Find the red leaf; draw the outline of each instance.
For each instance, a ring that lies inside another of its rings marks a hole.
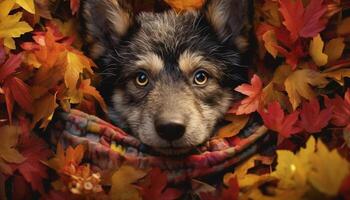
[[[301,131],[301,129],[295,125],[298,119],[299,113],[300,112],[296,111],[288,115],[285,115],[285,114],[279,103],[277,101],[268,105],[267,112],[261,109],[258,111],[262,118],[264,122],[265,126],[272,130],[277,132],[283,136],[285,137],[289,137],[293,134],[297,133]]]
[[[33,112],[33,100],[29,89],[27,84],[25,83],[20,79],[16,77],[12,77],[7,79],[6,79],[3,88],[4,86],[4,90],[8,92],[11,92],[12,97],[26,112],[31,113]]]
[[[140,192],[144,200],[169,200],[178,199],[181,195],[182,194],[180,191],[173,188],[167,188],[167,177],[166,173],[161,171],[160,169],[156,168],[157,169],[152,169],[146,178],[145,183],[141,185]]]
[[[228,183],[228,188],[223,188],[221,196],[222,197],[218,199],[227,200],[237,200],[239,195],[239,187],[237,179],[237,177],[233,178],[231,178]]]
[[[302,0],[296,0],[295,2],[290,0],[280,0],[280,11],[284,19],[283,23],[290,32],[292,40],[294,41],[301,37],[307,38],[316,36],[318,33],[324,29],[326,24],[325,21],[320,18],[325,14],[327,10],[327,6],[323,4],[323,0],[311,0],[307,7],[306,6],[306,10],[303,5]]]
[[[299,126],[309,133],[316,133],[321,132],[322,128],[326,127],[327,126],[330,119],[331,119],[332,109],[333,108],[329,107],[320,111],[320,107],[319,103],[317,99],[314,99],[309,102],[304,102],[302,106],[302,108],[300,112],[300,117],[301,119],[299,123]]]
[[[256,75],[254,75],[251,80],[251,84],[243,84],[235,88],[235,91],[239,92],[247,96],[246,98],[242,100],[239,104],[235,105],[232,109],[230,109],[229,113],[234,113],[238,115],[245,114],[249,114],[256,111],[258,109],[260,102],[262,92],[262,88],[263,84],[260,78]]]
[[[339,193],[343,196],[344,200],[350,200],[350,175],[348,175],[343,181],[341,186],[340,189]]]
[[[0,81],[1,81],[5,79],[10,75],[14,73],[21,65],[22,59],[22,54],[18,54],[16,55],[10,54],[9,58],[6,61],[1,67],[0,65]]]
[[[325,104],[327,108],[333,107],[333,112],[331,120],[331,122],[333,125],[342,127],[347,125],[350,124],[350,89],[348,89],[345,94],[343,99],[339,96],[337,95],[335,98],[331,99],[327,98],[329,97],[325,97]]]
[[[30,183],[33,189],[34,190],[38,191],[43,194],[44,190],[43,183],[44,185],[43,179],[48,178],[47,169],[46,165],[43,164],[42,161],[46,161],[52,153],[44,141],[37,137],[33,136],[31,137],[27,137],[22,140],[22,144],[18,147],[22,155],[26,157],[26,160],[22,163],[16,166],[16,167],[23,176],[28,183]]]
[[[10,88],[6,87],[3,88],[4,91],[6,106],[7,111],[9,120],[10,122],[11,125],[12,123],[12,116],[13,108],[14,100],[11,93]]]

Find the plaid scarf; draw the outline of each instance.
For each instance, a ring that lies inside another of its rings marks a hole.
[[[229,138],[212,138],[204,144],[197,147],[195,151],[187,155],[169,157],[162,155],[158,155],[149,147],[141,143],[141,141],[134,137],[129,135],[119,128],[95,116],[87,114],[77,110],[72,110],[68,113],[60,113],[50,129],[51,142],[54,144],[61,142],[65,145],[72,145],[83,144],[87,150],[85,156],[89,162],[103,169],[116,169],[123,164],[131,165],[136,168],[146,169],[150,168],[157,167],[167,172],[169,182],[176,183],[192,178],[197,178],[213,174],[221,171],[236,164],[251,155],[257,152],[260,144],[268,139],[267,129],[255,123],[250,123],[238,134]]]

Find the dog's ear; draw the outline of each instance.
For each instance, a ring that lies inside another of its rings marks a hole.
[[[229,42],[234,45],[240,50],[243,51],[247,48],[248,44],[248,37],[251,27],[250,12],[252,4],[252,0],[207,0],[203,8],[204,15],[222,42]]]
[[[133,14],[131,5],[127,4],[128,0],[84,0],[82,6],[82,12],[81,14],[83,22],[83,31],[86,35],[85,38],[88,45],[88,51],[91,57],[95,59],[99,57],[109,48],[113,48],[114,45],[118,44],[121,38],[126,35],[135,22]]]

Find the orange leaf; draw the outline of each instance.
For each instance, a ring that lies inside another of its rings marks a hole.
[[[238,105],[233,107],[228,113],[234,113],[238,115],[247,114],[249,114],[257,110],[259,106],[261,98],[262,91],[262,87],[263,85],[261,79],[256,75],[254,75],[251,80],[251,84],[243,84],[235,88],[235,91],[239,92],[247,96],[246,98],[241,101]]]
[[[234,136],[240,132],[240,130],[244,128],[244,127],[247,123],[249,119],[249,116],[245,115],[233,115],[232,117],[231,115],[229,120],[232,121],[230,124],[223,127],[218,131],[217,136],[217,137],[222,138],[226,138]]]

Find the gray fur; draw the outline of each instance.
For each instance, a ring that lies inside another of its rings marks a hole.
[[[233,91],[233,87],[245,81],[246,72],[244,67],[240,65],[240,53],[232,41],[227,39],[232,36],[238,37],[237,33],[240,32],[241,26],[234,26],[227,16],[222,16],[225,21],[218,26],[211,16],[219,14],[223,15],[222,10],[214,8],[218,4],[217,0],[209,1],[203,11],[190,11],[178,14],[173,11],[169,11],[157,14],[153,13],[141,13],[126,24],[128,32],[121,36],[118,30],[111,31],[113,35],[105,35],[106,38],[101,37],[100,33],[96,33],[96,28],[101,27],[89,18],[85,18],[88,35],[92,38],[90,42],[91,47],[96,43],[103,46],[96,59],[101,68],[102,81],[100,90],[110,106],[110,116],[117,124],[136,136],[144,143],[165,154],[176,154],[183,153],[207,141],[213,134],[217,125],[233,101],[237,99]],[[184,122],[187,131],[180,139],[170,142],[159,137],[155,128],[155,120],[161,117],[171,120],[176,119]],[[193,80],[194,73],[199,69],[204,69],[210,77],[207,83],[202,86],[194,85]],[[149,84],[142,88],[135,84],[135,75],[141,70],[145,70],[149,76]],[[179,63],[181,56],[187,53],[194,54],[188,58],[198,59],[193,66],[186,66],[186,71]],[[91,13],[89,2],[96,4],[97,0],[86,0],[83,9],[85,13]],[[222,0],[226,5],[231,6],[238,4],[245,0]],[[113,21],[110,16],[120,16],[120,14],[112,15],[100,16],[108,22]],[[103,40],[108,38],[114,38],[112,43]],[[118,8],[115,12],[129,13]],[[151,63],[143,67],[141,63]],[[157,66],[156,69],[149,70],[153,66]],[[107,6],[104,2],[101,6]],[[111,25],[108,29],[115,27]],[[209,8],[213,9],[208,13]],[[108,0],[108,2],[117,0]]]

